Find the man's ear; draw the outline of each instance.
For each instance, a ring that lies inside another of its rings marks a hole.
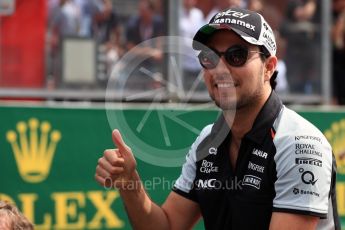
[[[269,81],[271,77],[275,71],[277,66],[278,61],[276,56],[271,56],[267,58],[265,62],[265,68],[264,77],[265,81]]]

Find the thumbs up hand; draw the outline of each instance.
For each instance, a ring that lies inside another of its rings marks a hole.
[[[115,149],[108,149],[104,151],[103,157],[99,158],[95,176],[96,181],[103,186],[109,187],[113,186],[120,189],[126,187],[130,183],[135,182],[136,166],[136,161],[130,148],[126,144],[123,140],[121,134],[116,128],[112,133],[112,137],[113,141],[117,148]]]

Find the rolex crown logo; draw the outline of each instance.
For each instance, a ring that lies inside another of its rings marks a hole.
[[[11,145],[20,174],[23,179],[24,180],[30,183],[39,183],[46,179],[49,174],[50,168],[57,144],[61,138],[61,133],[56,130],[51,130],[51,125],[46,120],[41,123],[35,118],[31,118],[27,123],[21,121],[17,123],[16,130],[18,131],[11,130],[6,133],[7,140]]]
[[[324,132],[325,135],[328,140],[332,146],[334,154],[336,159],[337,165],[337,171],[342,174],[345,174],[345,119],[333,123],[329,129]]]

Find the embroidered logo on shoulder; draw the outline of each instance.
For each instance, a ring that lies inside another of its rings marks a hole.
[[[317,157],[322,157],[322,152],[318,151],[318,146],[313,144],[297,143],[296,141],[295,146],[295,154],[310,155],[319,156]]]
[[[295,159],[295,163],[299,165],[302,164],[307,164],[316,166],[321,167],[322,167],[322,161],[317,159],[304,157],[300,157],[302,158],[297,158]]]
[[[299,136],[295,136],[295,141],[303,140],[307,140],[316,141],[322,144],[322,141],[320,137],[313,136],[307,135],[301,135]]]
[[[209,154],[212,155],[217,155],[217,148],[213,147],[210,147],[209,150]]]
[[[303,168],[299,168],[299,173],[301,173],[301,179],[304,184],[308,184],[315,185],[315,184],[318,180],[319,179],[315,179],[315,177],[313,173],[314,172],[309,171],[305,171]]]
[[[257,156],[261,157],[265,159],[267,159],[268,154],[265,152],[261,150],[259,150],[255,148],[254,147],[252,154],[256,155]]]
[[[308,190],[297,188],[293,188],[293,193],[294,195],[303,196],[305,195],[312,196],[320,197],[320,194],[314,191]]]

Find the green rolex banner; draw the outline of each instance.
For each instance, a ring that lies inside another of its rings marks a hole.
[[[111,138],[111,129],[115,127],[120,129],[126,142],[130,145],[134,152],[138,163],[138,170],[147,191],[154,201],[161,204],[169,193],[180,172],[183,161],[191,144],[204,126],[213,122],[220,112],[214,109],[203,110],[196,107],[189,109],[155,108],[140,108],[134,105],[119,108],[115,106],[111,109],[97,108],[81,108],[10,106],[1,105],[0,110],[1,117],[0,134],[0,200],[8,200],[16,204],[27,217],[34,222],[37,229],[131,229],[119,193],[110,187],[103,187],[97,184],[94,179],[95,168],[98,158],[102,156],[104,150],[108,148],[114,148]],[[301,114],[321,129],[332,144],[337,159],[338,169],[337,187],[338,203],[338,210],[341,217],[342,224],[345,228],[345,111],[322,112],[318,111],[300,111]],[[203,229],[202,222],[194,229]]]
[[[108,148],[115,148],[111,139],[111,130],[105,109],[79,109],[32,107],[22,107],[2,106],[0,110],[1,117],[0,134],[0,199],[15,203],[24,214],[35,223],[37,229],[131,229],[118,192],[111,188],[103,188],[94,181],[95,168],[99,157],[103,156],[103,151]],[[145,187],[152,198],[159,203],[163,202],[170,191],[180,171],[180,167],[160,167],[159,159],[163,165],[170,161],[176,165],[176,159],[182,162],[190,145],[194,140],[197,134],[205,124],[211,123],[217,115],[217,111],[174,111],[168,114],[164,111],[141,109],[129,108],[125,110],[115,109],[111,111],[114,117],[118,117],[121,124],[117,126],[123,133],[125,140],[137,142],[136,147],[136,153],[147,148],[155,154],[160,153],[165,155],[161,158],[157,155],[138,155],[138,169],[141,175]],[[151,157],[156,164],[149,164]],[[133,135],[135,139],[128,140]]]

